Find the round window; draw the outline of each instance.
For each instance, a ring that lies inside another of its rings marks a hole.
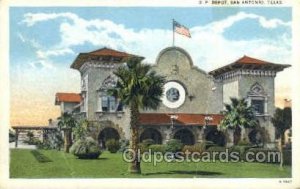
[[[177,82],[173,81],[169,81],[171,82],[167,82],[164,86],[164,93],[162,101],[164,105],[170,108],[177,108],[181,106],[184,103],[185,99],[185,90],[183,86]]]
[[[170,88],[166,93],[166,95],[167,99],[171,102],[175,102],[175,101],[179,100],[180,94],[179,95],[179,90],[175,88]]]

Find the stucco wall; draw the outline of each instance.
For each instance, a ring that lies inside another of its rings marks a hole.
[[[247,93],[250,91],[251,87],[252,86],[256,83],[258,83],[263,87],[264,91],[267,95],[267,114],[272,115],[274,114],[275,109],[275,105],[274,88],[274,77],[268,77],[250,76],[244,76],[239,79],[239,93],[241,97],[247,97]]]
[[[180,107],[175,109],[169,108],[161,104],[160,108],[154,112],[164,113],[169,112],[180,113],[219,113],[220,109],[222,106],[222,98],[220,98],[220,94],[222,91],[221,85],[214,82],[212,77],[202,70],[194,66],[191,57],[182,48],[172,47],[162,50],[158,57],[156,63],[153,68],[157,73],[161,75],[166,76],[167,81],[176,81],[184,86],[186,90],[186,97],[184,103]]]

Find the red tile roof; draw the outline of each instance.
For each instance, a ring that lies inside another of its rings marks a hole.
[[[104,47],[106,48],[103,48],[93,51],[87,54],[90,54],[100,56],[107,56],[118,57],[122,58],[131,56],[135,56],[136,55],[132,55],[125,52],[115,50],[111,49]]]
[[[178,116],[177,119],[173,119],[175,126],[176,124],[181,125],[205,125],[205,116],[211,116],[213,120],[209,121],[208,125],[219,125],[224,116],[221,114],[190,114],[180,113],[176,114],[168,113],[170,114],[158,113],[141,113],[140,116],[139,121],[141,125],[170,125],[172,124],[171,119],[171,115],[175,115]]]
[[[276,71],[281,71],[285,68],[290,67],[290,65],[286,64],[277,64],[262,60],[256,59],[257,58],[248,57],[246,55],[232,63],[216,69],[210,72],[209,73],[209,74],[214,75],[219,75],[223,73],[228,72],[233,70],[242,68],[249,69],[254,69],[252,70],[259,69]]]
[[[55,98],[55,104],[58,105],[61,103],[59,102],[65,102],[80,103],[81,99],[81,95],[77,93],[56,93]]]
[[[235,61],[234,63],[245,64],[273,64],[273,63],[261,60],[255,58],[249,57],[245,55],[243,57]]]
[[[143,59],[143,57],[116,50],[104,47],[100,49],[86,53],[80,53],[76,58],[73,63],[72,62],[71,68],[78,69],[89,59],[92,58],[98,59],[96,58],[106,57],[111,58],[117,58],[115,59],[114,59],[114,63],[122,63],[128,58],[133,57],[137,57]]]

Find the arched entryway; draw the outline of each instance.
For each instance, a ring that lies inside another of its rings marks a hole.
[[[264,141],[264,134],[262,130],[257,129],[253,129],[253,130],[249,132],[248,136],[249,140],[250,143],[258,146],[262,146]]]
[[[215,128],[215,129],[210,130],[206,135],[205,139],[207,140],[205,141],[210,141],[219,146],[225,146],[226,142],[226,138],[224,133],[220,131]]]
[[[174,139],[177,139],[181,141],[183,143],[181,144],[187,145],[191,145],[195,144],[195,138],[193,133],[188,129],[181,129],[177,131],[176,131],[174,135]]]
[[[147,139],[151,139],[153,140],[155,144],[162,144],[162,137],[160,132],[156,129],[150,128],[145,129],[141,134],[140,137],[140,142],[141,142]]]
[[[106,127],[108,128],[104,128],[99,134],[98,139],[99,144],[101,148],[106,148],[105,142],[110,139],[120,140],[120,136],[117,130],[113,128],[109,127]]]

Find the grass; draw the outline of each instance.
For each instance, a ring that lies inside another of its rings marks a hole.
[[[99,159],[93,160],[81,160],[70,154],[65,153],[52,150],[35,150],[35,151],[23,149],[10,149],[10,177],[13,178],[129,178],[133,177],[148,178],[191,178],[195,177],[208,178],[284,178],[291,177],[291,166],[286,166],[280,171],[278,164],[252,163],[245,163],[241,162],[237,163],[224,163],[220,162],[210,163],[199,162],[199,163],[184,162],[178,163],[179,162],[168,163],[164,162],[160,163],[156,166],[150,163],[142,163],[142,175],[132,175],[127,172],[128,164],[122,160],[122,156],[120,153],[112,154],[108,152],[104,152]],[[39,161],[40,156],[41,158],[52,161]]]

